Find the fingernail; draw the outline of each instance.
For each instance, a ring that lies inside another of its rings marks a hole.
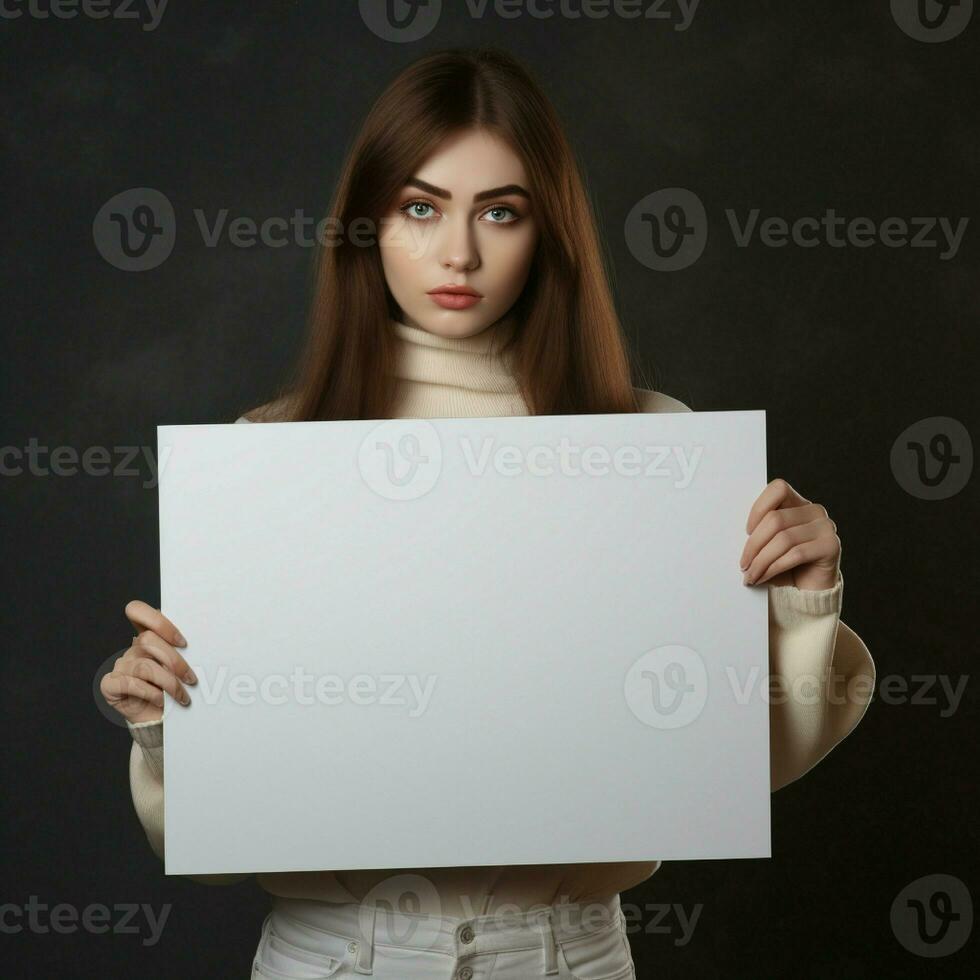
[[[184,678],[191,684],[197,684],[197,678],[192,669],[188,668]]]
[[[187,646],[187,641],[178,630],[176,633],[176,639],[177,645],[182,646]]]
[[[744,559],[740,559],[739,564],[740,569],[744,571],[747,567],[747,563]]]
[[[186,691],[180,691],[180,699],[183,704],[187,705],[189,702],[189,697]]]
[[[743,575],[743,584],[748,585],[752,585],[754,580],[747,575]]]

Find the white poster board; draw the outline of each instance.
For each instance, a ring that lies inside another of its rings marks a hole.
[[[186,709],[165,696],[165,873],[185,874],[770,857],[767,589],[744,587],[739,566],[749,508],[766,484],[765,411],[159,426],[161,609],[188,637],[184,655],[200,677]]]

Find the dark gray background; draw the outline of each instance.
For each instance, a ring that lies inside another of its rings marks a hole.
[[[943,501],[923,500],[899,486],[888,460],[903,429],[922,418],[948,416],[970,427],[974,415],[980,294],[977,228],[969,226],[956,258],[940,260],[937,248],[736,248],[723,216],[726,208],[792,218],[807,215],[976,217],[980,163],[977,17],[960,37],[940,44],[919,43],[898,29],[886,3],[702,3],[686,32],[658,20],[470,17],[463,3],[447,3],[435,31],[414,44],[385,43],[366,28],[355,3],[173,3],[154,32],[130,20],[0,19],[4,326],[1,446],[155,446],[157,424],[229,421],[270,396],[301,341],[311,248],[205,247],[191,217],[195,208],[254,217],[324,213],[347,145],[372,100],[397,69],[431,49],[490,43],[509,49],[531,66],[557,107],[583,163],[608,247],[622,320],[656,386],[699,410],[764,409],[768,412],[769,478],[781,476],[831,512],[843,541],[844,619],[865,640],[883,677],[970,673],[976,652],[974,484]],[[3,976],[197,977],[246,976],[268,902],[253,882],[224,890],[164,877],[133,811],[128,784],[129,735],[99,714],[90,691],[97,668],[132,635],[122,609],[132,597],[158,604],[157,497],[144,464],[137,477],[4,475],[2,750],[3,903],[173,905],[162,940],[149,949],[134,935],[3,935]],[[682,948],[673,933],[631,935],[640,977],[870,977],[968,976],[973,944],[942,960],[921,959],[904,950],[890,926],[891,901],[912,880],[944,871],[973,887],[977,829],[973,768],[977,688],[969,686],[957,712],[942,718],[940,705],[873,702],[859,729],[816,769],[772,798],[773,860],[669,863],[622,901],[703,906],[692,941]],[[664,186],[690,188],[706,206],[711,229],[704,256],[683,272],[660,273],[642,266],[626,249],[622,222],[636,200]],[[151,272],[122,272],[103,259],[93,244],[93,219],[106,200],[131,187],[155,187],[173,202],[179,230],[172,256]]]

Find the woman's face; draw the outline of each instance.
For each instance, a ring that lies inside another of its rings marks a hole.
[[[538,237],[526,173],[520,159],[507,144],[483,130],[471,129],[452,136],[420,166],[400,191],[385,217],[379,242],[385,278],[406,323],[449,339],[475,335],[504,316],[519,296],[528,277]],[[444,286],[464,286],[478,295],[463,296],[437,292]]]

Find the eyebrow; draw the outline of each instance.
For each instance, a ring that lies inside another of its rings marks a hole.
[[[475,193],[473,197],[474,203],[490,198],[508,195],[518,195],[530,200],[530,195],[524,188],[516,184],[509,184]],[[450,191],[431,184],[418,178],[413,177],[406,181],[406,186],[413,186],[432,194],[448,200],[453,199]]]

